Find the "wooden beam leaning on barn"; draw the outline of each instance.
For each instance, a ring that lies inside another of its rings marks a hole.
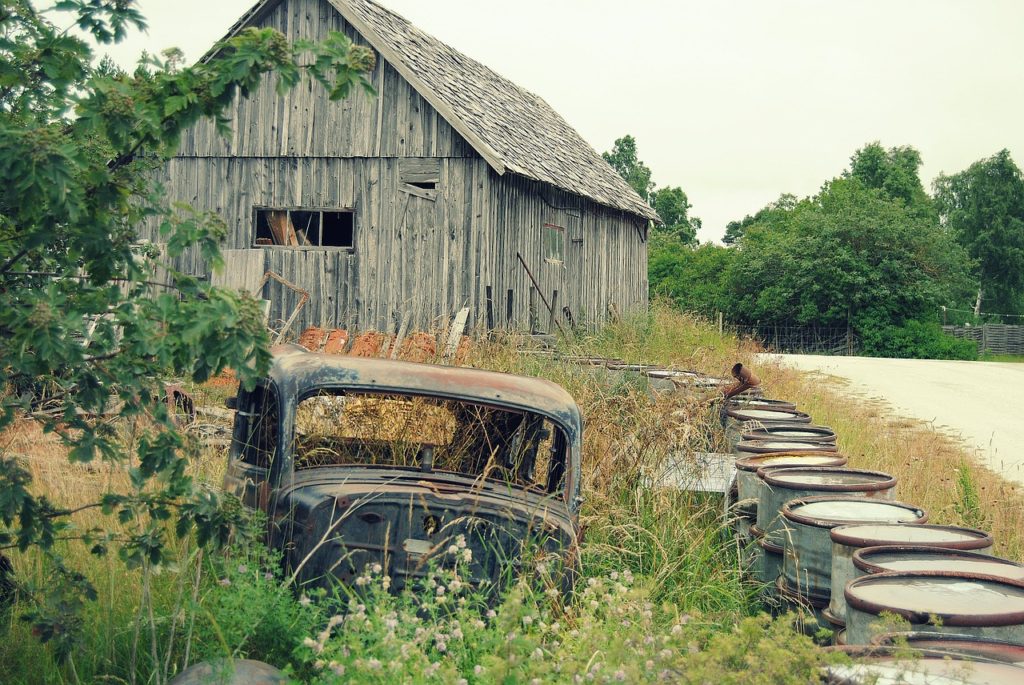
[[[543,303],[551,315],[551,319],[556,325],[561,333],[568,337],[567,333],[558,320],[555,314],[552,306],[548,301],[521,254],[517,251],[516,256],[539,294]]]

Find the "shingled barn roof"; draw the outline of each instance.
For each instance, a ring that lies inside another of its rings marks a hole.
[[[474,147],[498,174],[510,172],[584,196],[600,204],[656,220],[657,215],[575,130],[542,99],[416,27],[399,15],[370,0],[326,0]],[[232,27],[229,36],[254,23],[284,0],[261,0]]]

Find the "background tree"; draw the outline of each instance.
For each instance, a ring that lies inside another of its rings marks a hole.
[[[221,266],[219,244],[227,232],[218,217],[165,206],[146,173],[174,153],[181,132],[202,117],[214,118],[225,132],[224,108],[259,85],[264,75],[275,71],[280,92],[308,76],[327,88],[332,99],[344,97],[354,88],[372,91],[365,74],[374,64],[373,53],[334,33],[323,44],[290,43],[274,29],[247,29],[227,42],[215,60],[179,70],[180,52],[164,60],[148,57],[131,76],[105,66],[94,69],[89,45],[47,20],[55,15],[63,26],[76,24],[102,44],[122,39],[128,29],[146,27],[132,1],[63,0],[41,15],[28,0],[5,1],[0,10],[0,284],[0,431],[27,417],[60,436],[72,462],[104,461],[128,470],[132,492],[112,492],[88,506],[116,514],[127,532],[115,535],[103,529],[84,530],[76,526],[74,514],[32,489],[31,474],[18,458],[0,445],[0,550],[42,550],[53,580],[26,600],[37,636],[53,642],[58,654],[68,655],[82,627],[75,610],[96,595],[85,576],[64,564],[58,541],[82,541],[98,556],[113,550],[131,567],[154,568],[161,563],[168,535],[197,535],[199,543],[224,541],[237,517],[214,493],[199,487],[185,474],[190,452],[185,437],[176,430],[163,398],[162,377],[171,374],[201,381],[230,366],[249,387],[268,365],[267,337],[256,301],[172,270],[171,260],[193,245],[216,270]],[[156,216],[166,245],[165,254],[136,243],[135,225]]]
[[[602,156],[631,187],[647,202],[654,186],[651,180],[652,172],[638,157],[636,141],[632,135],[625,135],[615,141],[611,151],[602,153]]]
[[[746,230],[754,225],[763,224],[770,224],[793,209],[797,203],[797,197],[788,193],[784,193],[775,201],[770,203],[753,215],[747,215],[742,220],[729,222],[726,227],[726,231],[722,241],[727,245],[734,245],[739,242]]]
[[[879,190],[890,198],[901,201],[910,209],[928,216],[934,216],[935,212],[932,201],[926,192],[920,179],[919,170],[922,160],[919,152],[911,146],[892,147],[887,150],[878,141],[868,144],[855,152],[850,161],[850,168],[844,172],[844,177],[857,179],[867,187]]]
[[[692,207],[685,192],[679,187],[666,187],[655,189],[651,170],[638,158],[636,141],[630,134],[616,140],[611,151],[602,153],[602,156],[636,192],[656,210],[663,223],[654,227],[654,231],[663,235],[669,236],[685,245],[696,245],[696,233],[702,225],[699,217],[691,216],[689,212]]]
[[[695,245],[697,232],[701,227],[701,221],[699,217],[689,215],[689,211],[692,207],[684,191],[679,186],[659,188],[652,193],[653,206],[664,224],[654,227],[656,231],[673,238],[683,245]]]
[[[649,281],[652,296],[668,297],[681,309],[712,318],[718,313],[730,310],[726,282],[731,264],[737,255],[737,251],[709,243],[693,248],[671,237],[653,234],[650,242]]]
[[[801,202],[789,212],[777,212],[772,219],[747,229],[728,278],[735,315],[749,322],[802,324],[824,326],[852,326],[855,330],[902,325],[906,320],[933,315],[940,303],[948,298],[963,280],[967,259],[961,248],[947,240],[937,223],[916,215],[902,203],[852,177],[830,181],[817,196]]]
[[[943,220],[975,261],[974,275],[977,285],[975,316],[979,314],[983,301],[989,303],[984,308],[1003,313],[1021,312],[1024,292],[1024,183],[1020,171],[1006,149],[991,157],[974,163],[967,169],[951,176],[940,175],[935,184],[935,196]]]

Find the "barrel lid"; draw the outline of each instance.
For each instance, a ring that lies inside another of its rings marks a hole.
[[[824,491],[847,492],[873,492],[891,489],[896,486],[896,479],[887,473],[857,469],[824,467],[797,467],[793,468],[766,470],[763,474],[764,482],[774,488],[801,490],[812,489]]]
[[[725,411],[727,415],[742,421],[755,421],[775,423],[781,422],[796,423],[810,423],[810,415],[794,410],[777,409],[760,407],[744,407],[728,406]]]
[[[1024,582],[980,574],[936,571],[917,571],[913,572],[887,572],[863,576],[848,583],[844,593],[848,606],[872,614],[880,614],[886,611],[898,614],[913,623],[926,624],[934,617],[940,618],[944,626],[982,627],[1020,625],[1024,623]]]
[[[171,685],[198,685],[208,683],[222,683],[226,685],[242,684],[251,685],[276,685],[290,682],[284,673],[272,666],[263,662],[248,659],[226,660],[219,660],[201,662],[186,669],[171,681]]]
[[[973,573],[1024,581],[1024,565],[1008,560],[976,552],[932,547],[903,545],[905,546],[877,546],[858,549],[854,552],[852,560],[855,567],[868,573],[879,573],[889,571],[941,571]]]
[[[841,466],[847,464],[848,458],[835,452],[827,452],[811,451],[813,452],[775,453],[749,455],[738,458],[735,463],[736,469],[751,472],[757,471],[762,468],[814,466]]]
[[[882,646],[894,645],[902,647],[903,645],[914,650],[936,650],[963,655],[972,658],[978,658],[1019,665],[1024,665],[1024,646],[1005,641],[984,637],[977,635],[922,631],[884,633],[873,638],[871,643]]]
[[[922,509],[906,503],[845,495],[826,495],[790,500],[784,504],[781,511],[786,519],[794,522],[817,527],[830,528],[847,523],[895,522],[910,523],[923,523],[927,521],[927,515]]]
[[[776,409],[796,410],[797,405],[790,401],[761,397],[756,398],[733,397],[728,400],[730,405],[735,406],[754,408],[765,407]]]
[[[948,654],[926,653],[918,658],[871,657],[862,662],[846,665],[831,665],[824,668],[826,676],[824,682],[830,685],[1018,685],[1024,678],[1024,669],[1012,664],[973,660]]]
[[[830,534],[833,542],[853,547],[868,547],[893,544],[902,544],[920,546],[928,546],[962,550],[981,549],[989,547],[993,544],[992,536],[984,531],[964,527],[933,525],[866,524],[853,524],[834,528]]]
[[[812,451],[835,452],[839,449],[834,442],[791,441],[782,439],[760,439],[750,440],[744,439],[736,444],[736,452],[755,453],[790,452]]]
[[[816,441],[835,442],[836,434],[830,427],[807,424],[773,424],[775,423],[750,429],[742,435],[744,440],[756,439],[779,438]]]

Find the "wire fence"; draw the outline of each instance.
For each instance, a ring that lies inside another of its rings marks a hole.
[[[845,327],[824,327],[773,325],[768,326],[754,325],[728,325],[725,327],[739,337],[756,341],[768,351],[778,353],[844,355],[849,356],[858,355],[862,349],[860,337]]]

